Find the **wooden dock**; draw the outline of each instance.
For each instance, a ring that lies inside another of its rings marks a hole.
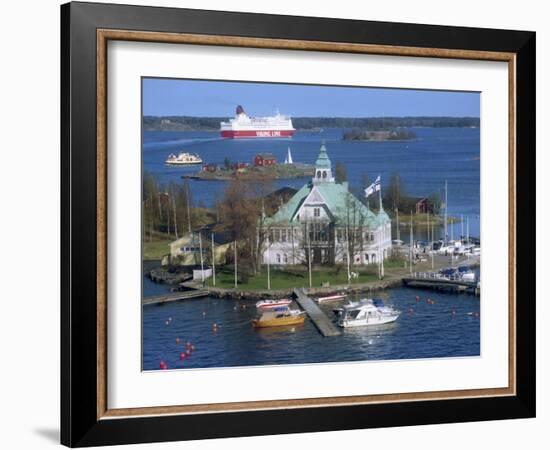
[[[436,273],[428,272],[423,272],[421,273],[415,273],[411,276],[402,278],[402,282],[404,286],[416,288],[425,288],[444,291],[451,291],[457,293],[464,292],[479,295],[479,290],[476,282],[466,281],[459,279],[451,279],[440,276]]]
[[[324,337],[341,335],[341,330],[338,329],[327,316],[311,298],[306,295],[303,289],[295,289],[294,291],[295,300],[307,314],[317,328]]]
[[[142,305],[162,304],[171,302],[203,297],[209,295],[208,290],[202,289],[195,289],[195,290],[176,292],[160,295],[142,298]]]

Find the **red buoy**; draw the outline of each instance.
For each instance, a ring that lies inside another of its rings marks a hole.
[[[185,360],[187,358],[187,354],[185,352],[181,352],[180,355],[180,360]]]
[[[162,370],[166,370],[168,368],[167,364],[163,361],[161,360],[159,364],[159,368]]]

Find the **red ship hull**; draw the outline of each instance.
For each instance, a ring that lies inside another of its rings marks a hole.
[[[222,138],[232,139],[249,138],[283,138],[292,137],[294,133],[294,130],[224,130],[220,132]]]

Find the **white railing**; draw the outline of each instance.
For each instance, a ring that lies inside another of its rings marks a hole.
[[[463,281],[461,275],[453,274],[455,275],[445,275],[440,273],[434,272],[413,272],[413,278],[420,279],[442,280],[453,281]]]

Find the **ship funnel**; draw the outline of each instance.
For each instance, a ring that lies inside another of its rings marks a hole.
[[[244,108],[240,105],[239,104],[236,108],[236,115],[243,114],[245,113]]]

